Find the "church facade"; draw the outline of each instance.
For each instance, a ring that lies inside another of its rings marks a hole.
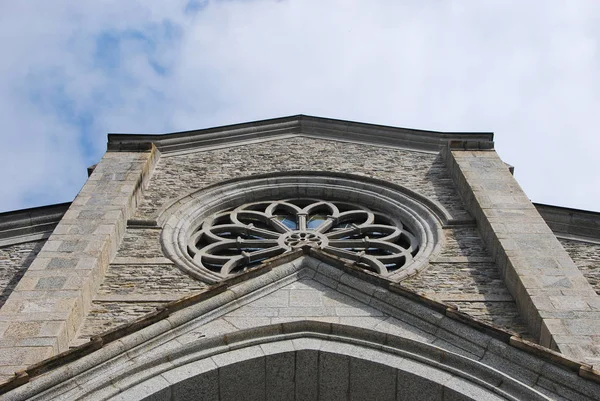
[[[236,125],[164,135],[111,134],[103,160],[89,169],[89,180],[71,203],[0,214],[0,396],[12,400],[99,399],[316,400],[348,399],[433,400],[600,400],[600,214],[532,203],[514,179],[511,168],[496,155],[492,133],[451,133],[414,130],[299,115]]]

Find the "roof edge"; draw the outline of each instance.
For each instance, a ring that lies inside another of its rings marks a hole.
[[[189,148],[212,146],[229,142],[243,141],[288,134],[302,134],[329,139],[336,139],[355,140],[377,144],[400,146],[422,150],[439,150],[446,146],[449,141],[467,141],[493,143],[493,133],[487,132],[446,132],[405,128],[311,116],[303,114],[214,127],[202,129],[162,134],[120,134],[114,133],[108,134],[108,150],[116,150],[128,145],[150,142],[154,143],[161,152],[171,152]]]
[[[537,203],[533,203],[537,210],[554,233],[556,235],[587,242],[600,242],[600,212],[596,212],[543,204]]]
[[[63,216],[70,206],[71,202],[57,204],[0,213],[0,246],[13,245],[19,243],[42,239],[50,235]]]

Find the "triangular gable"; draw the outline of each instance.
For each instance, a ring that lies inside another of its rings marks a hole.
[[[336,261],[332,258],[333,265],[309,256],[305,256],[275,268],[270,272],[240,285],[235,289],[236,299],[225,304],[192,322],[186,323],[186,329],[193,334],[188,338],[195,339],[200,335],[206,338],[233,333],[238,330],[258,328],[265,325],[304,321],[318,321],[360,327],[422,341],[469,357],[480,358],[485,354],[485,348],[491,337],[477,333],[425,305],[421,305],[383,287],[354,276],[334,265]],[[274,304],[279,300],[283,303],[278,306],[264,306]],[[184,333],[178,342],[186,342]],[[272,283],[273,278],[285,275]]]
[[[246,298],[239,299],[236,304],[237,308],[227,312],[217,319],[200,326],[194,331],[208,337],[236,332],[236,331],[270,325],[301,321],[313,321],[340,324],[365,328],[426,342],[434,342],[434,335],[400,320],[388,313],[381,310],[383,305],[373,302],[374,306],[369,304],[372,297],[358,289],[361,283],[353,281],[346,284],[339,281],[342,272],[324,263],[309,259],[304,261],[299,271],[281,280],[270,288],[270,292],[261,291],[261,296],[257,298],[251,294]]]

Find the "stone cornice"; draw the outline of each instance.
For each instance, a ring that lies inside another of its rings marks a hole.
[[[318,138],[354,141],[428,151],[440,151],[451,141],[463,143],[476,143],[478,148],[493,149],[493,133],[442,132],[402,128],[302,115],[292,116],[204,129],[166,134],[108,134],[108,151],[118,151],[124,149],[131,151],[137,149],[145,151],[150,141],[163,153],[179,151],[186,149],[212,146],[293,134]]]
[[[0,214],[0,246],[4,246],[46,238],[50,235],[69,207],[71,203],[64,203],[13,211]]]
[[[588,242],[600,243],[600,213],[595,212],[541,204],[534,204],[537,210],[548,225],[557,236],[564,238]]]

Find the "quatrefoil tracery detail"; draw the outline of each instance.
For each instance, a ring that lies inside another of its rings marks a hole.
[[[218,213],[206,219],[190,236],[188,242],[188,252],[195,262],[204,268],[224,276],[236,273],[270,258],[301,247],[311,246],[350,261],[382,275],[391,274],[411,262],[419,249],[418,239],[402,223],[361,206],[336,201],[330,202],[317,199],[288,199],[280,201],[267,201],[244,204],[234,209]]]

